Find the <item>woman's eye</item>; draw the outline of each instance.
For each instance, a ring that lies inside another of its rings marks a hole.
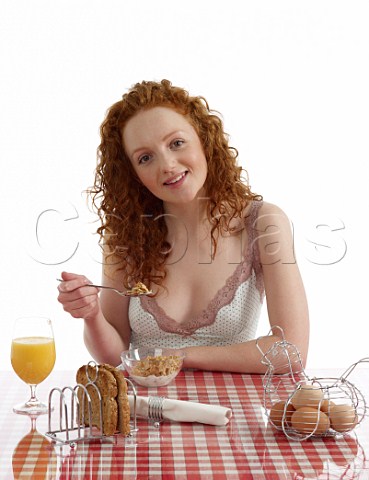
[[[150,156],[146,154],[141,156],[140,156],[138,160],[138,163],[141,164],[147,163],[149,161],[150,157]]]
[[[184,141],[180,139],[176,139],[178,140],[174,140],[172,143],[172,146],[175,148],[181,147],[184,143]]]

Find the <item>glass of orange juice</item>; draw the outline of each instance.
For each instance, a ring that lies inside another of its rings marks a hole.
[[[29,385],[31,390],[31,396],[28,401],[13,408],[13,412],[24,414],[36,415],[48,412],[48,407],[36,397],[36,389],[37,385],[46,379],[54,367],[56,355],[52,324],[50,319],[41,317],[25,317],[20,318],[15,321],[11,350],[11,360],[12,366],[19,378]]]

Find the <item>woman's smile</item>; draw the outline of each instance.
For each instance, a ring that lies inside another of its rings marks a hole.
[[[175,176],[174,178],[172,177],[164,182],[164,185],[172,187],[176,187],[182,185],[183,182],[188,172],[187,171],[180,173],[181,174]]]

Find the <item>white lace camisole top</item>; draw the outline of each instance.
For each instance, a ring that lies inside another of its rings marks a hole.
[[[255,224],[262,201],[254,201],[245,220],[245,224],[248,234],[248,240],[241,263],[238,264],[234,272],[226,281],[225,285],[219,290],[206,309],[196,316],[185,323],[179,324],[164,311],[157,303],[155,298],[145,297],[131,297],[129,307],[129,320],[131,328],[131,348],[137,348],[142,346],[166,348],[183,348],[193,346],[222,346],[245,342],[255,337],[257,327],[264,295],[264,286],[260,261]]]

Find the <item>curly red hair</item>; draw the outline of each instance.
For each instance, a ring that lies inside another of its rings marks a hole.
[[[238,154],[236,149],[228,145],[228,136],[224,131],[222,121],[218,114],[210,109],[206,100],[200,96],[191,96],[185,89],[173,86],[167,79],[160,82],[146,81],[136,84],[116,103],[110,107],[100,128],[101,142],[98,148],[98,163],[96,168],[94,185],[88,191],[102,224],[97,231],[107,250],[106,260],[113,261],[118,271],[123,271],[124,285],[127,289],[134,283],[142,280],[148,287],[153,284],[162,285],[166,275],[165,264],[170,251],[170,246],[166,240],[167,228],[164,218],[163,202],[156,197],[141,184],[124,149],[122,132],[127,122],[140,111],[159,106],[168,107],[185,116],[197,133],[203,148],[207,162],[208,172],[204,187],[207,195],[207,216],[212,226],[211,231],[213,255],[215,255],[218,235],[229,230],[232,218],[241,217],[244,209],[250,201],[256,199],[261,200],[261,196],[252,193],[249,186],[242,178],[242,169],[236,162]]]

